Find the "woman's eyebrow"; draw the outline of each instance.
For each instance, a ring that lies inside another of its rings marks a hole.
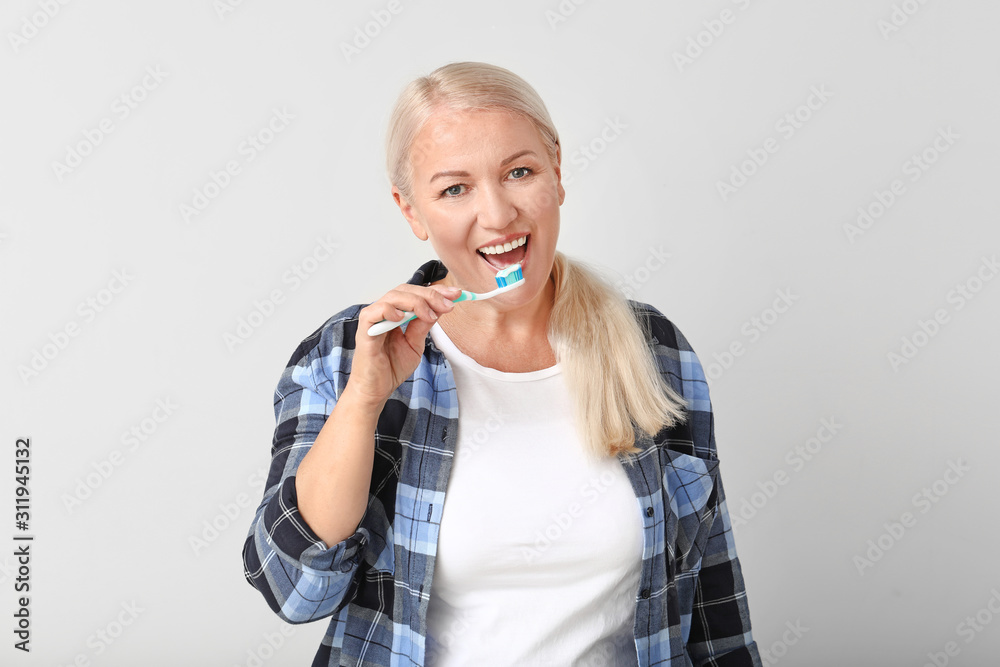
[[[432,176],[429,182],[432,182],[439,178],[446,177],[454,177],[465,178],[469,176],[469,173],[464,171],[456,171],[446,171],[438,172]],[[500,166],[505,166],[521,157],[528,155],[536,156],[533,150],[523,150],[514,154],[503,160],[500,164]]]
[[[534,151],[528,150],[522,150],[512,155],[501,162],[501,166],[505,166],[510,163],[517,159],[526,155],[535,155]]]

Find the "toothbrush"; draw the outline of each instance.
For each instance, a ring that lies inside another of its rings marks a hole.
[[[524,280],[521,266],[519,263],[510,266],[498,272],[495,277],[498,288],[486,293],[476,293],[463,290],[458,298],[451,300],[455,302],[481,300],[488,299],[516,288],[523,284]],[[398,322],[387,320],[383,320],[370,327],[367,332],[369,336],[376,336],[387,332],[399,326],[416,318],[416,314],[409,311],[404,311],[404,319]]]

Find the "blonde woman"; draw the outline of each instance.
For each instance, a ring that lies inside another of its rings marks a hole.
[[[680,332],[652,306],[626,300],[603,280],[557,251],[562,189],[559,138],[542,100],[529,85],[506,69],[479,63],[449,64],[411,83],[399,98],[388,130],[387,163],[394,198],[414,235],[430,243],[438,259],[425,263],[411,278],[372,303],[341,310],[298,346],[277,385],[271,474],[244,548],[245,575],[279,616],[290,623],[332,619],[313,665],[760,665],[719,473],[706,380],[697,358]],[[524,284],[489,301],[454,304],[460,289],[488,293],[499,269],[521,263]],[[367,330],[381,320],[400,321],[408,310],[418,318],[387,333],[370,337]]]

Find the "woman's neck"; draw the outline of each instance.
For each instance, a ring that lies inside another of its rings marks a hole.
[[[506,372],[527,372],[550,367],[556,363],[555,355],[547,338],[548,325],[554,294],[554,284],[550,280],[535,299],[521,307],[513,310],[498,310],[488,301],[480,303],[462,302],[452,311],[441,316],[438,322],[455,345],[465,354],[481,365]]]

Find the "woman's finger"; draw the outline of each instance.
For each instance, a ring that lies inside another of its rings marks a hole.
[[[405,311],[416,313],[418,318],[433,322],[442,314],[453,309],[455,304],[444,295],[451,293],[445,288],[403,285],[386,294],[371,306],[381,305],[385,306],[379,312],[380,316],[375,321],[381,319],[393,321],[398,321],[402,318],[397,316],[395,311]],[[460,289],[454,293],[454,299],[459,295]]]

